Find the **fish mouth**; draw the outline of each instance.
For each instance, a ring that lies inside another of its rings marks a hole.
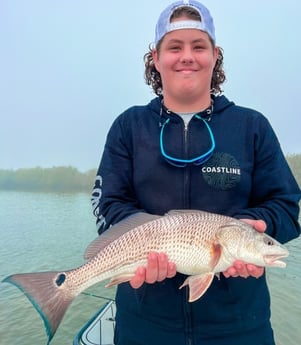
[[[264,256],[264,260],[268,267],[269,266],[276,267],[280,267],[282,268],[286,267],[286,263],[280,260],[278,260],[284,258],[288,256],[288,253],[283,253],[285,254],[277,255],[266,255]]]

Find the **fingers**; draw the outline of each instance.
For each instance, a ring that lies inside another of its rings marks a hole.
[[[138,268],[135,273],[135,275],[129,282],[132,287],[136,289],[140,288],[143,284],[145,281],[145,276],[146,268],[144,267],[138,267]]]
[[[246,278],[250,276],[257,278],[258,278],[263,275],[264,272],[264,268],[262,267],[250,264],[246,264],[241,261],[237,260],[236,260],[233,265],[229,268],[223,273],[225,277],[241,277]]]
[[[227,278],[232,277],[236,277],[238,276],[235,268],[233,267],[228,268],[225,272],[224,270],[223,275]]]
[[[253,225],[256,230],[260,232],[265,232],[267,227],[266,223],[264,222],[266,221],[260,220],[256,220],[254,224]]]
[[[168,262],[167,273],[167,278],[171,278],[175,276],[177,272],[176,270],[176,266],[175,263],[171,262]]]
[[[161,253],[151,252],[148,256],[148,260],[146,268],[146,271],[145,282],[149,283],[160,282],[167,278],[169,278],[173,277],[176,273],[176,268],[174,263],[168,261],[167,255],[165,253]]]
[[[250,275],[247,269],[247,265],[246,265],[242,262],[238,260],[234,263],[234,267],[236,270],[236,276],[240,276],[241,277],[246,278]]]
[[[265,232],[267,227],[266,222],[262,220],[246,219],[239,219],[242,221],[248,224],[249,224],[254,227],[254,229],[258,231],[259,232]]]
[[[167,269],[167,258],[163,253],[159,253],[151,252],[148,256],[148,260],[146,268],[146,277],[145,281],[151,284],[156,282],[157,281],[161,281],[166,277]]]
[[[230,277],[240,277],[238,276],[245,277],[246,279],[247,275],[246,269],[244,266],[243,262],[236,260],[233,265],[224,272],[224,274],[227,278]]]
[[[257,278],[261,277],[264,273],[264,267],[257,266],[249,264],[246,265],[247,269],[247,270],[250,276]]]
[[[164,253],[160,253],[153,252],[149,253],[146,267],[140,267],[136,270],[135,275],[130,281],[130,285],[134,288],[140,288],[144,282],[152,284],[153,283],[163,281],[164,279],[173,277],[176,273],[176,267],[174,263],[168,261],[167,255]]]

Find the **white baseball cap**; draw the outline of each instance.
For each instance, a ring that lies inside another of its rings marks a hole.
[[[183,0],[174,2],[167,7],[161,14],[158,20],[155,31],[155,45],[169,32],[176,30],[183,29],[198,29],[207,33],[211,39],[215,42],[215,30],[214,26],[213,19],[209,11],[204,5],[197,1],[193,0]],[[190,7],[197,11],[201,17],[201,21],[189,20],[170,22],[170,19],[175,10],[182,7]]]

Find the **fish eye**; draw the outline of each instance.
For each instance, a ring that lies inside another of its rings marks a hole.
[[[273,239],[265,237],[264,239],[264,243],[269,246],[273,246],[274,244],[274,243]]]

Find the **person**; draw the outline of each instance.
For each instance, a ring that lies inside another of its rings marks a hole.
[[[224,52],[216,43],[214,24],[209,10],[202,4],[194,0],[173,2],[161,14],[156,25],[155,40],[145,57],[145,76],[147,84],[151,86],[156,96],[149,104],[142,106],[133,106],[117,117],[109,131],[92,193],[92,204],[97,220],[98,232],[109,231],[110,226],[138,212],[162,215],[173,209],[198,209],[230,216],[250,222],[257,231],[266,232],[282,243],[292,240],[301,233],[298,222],[300,190],[288,166],[275,133],[266,117],[257,111],[236,105],[223,94],[222,85],[225,80],[223,65]],[[130,282],[119,284],[116,295],[116,326],[114,340],[116,345],[185,345],[271,345],[275,344],[270,318],[270,298],[264,269],[238,261],[218,278],[214,278],[212,285],[200,299],[192,303],[188,302],[186,289],[179,289],[186,277],[176,272],[176,264],[169,261],[165,253],[151,252],[146,267],[139,267]]]

